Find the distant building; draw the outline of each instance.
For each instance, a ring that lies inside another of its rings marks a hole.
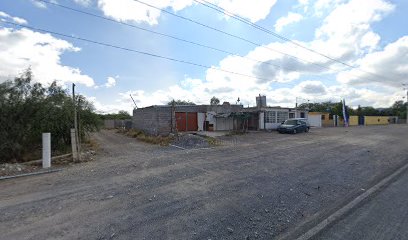
[[[239,127],[239,121],[233,117],[235,113],[243,112],[243,105],[232,105],[225,101],[222,105],[182,105],[170,106],[166,105],[152,106],[144,108],[138,108],[133,111],[133,128],[139,129],[154,135],[165,135],[174,132],[199,131],[228,131],[236,129]]]
[[[275,129],[284,121],[289,118],[308,118],[308,110],[297,110],[293,108],[271,107],[267,107],[266,96],[256,96],[257,106],[245,108],[241,105],[225,102],[221,105],[178,105],[180,106],[158,105],[135,109],[133,113],[132,127],[154,135],[166,135],[172,132],[209,131],[226,131],[246,129],[251,130],[264,130]]]

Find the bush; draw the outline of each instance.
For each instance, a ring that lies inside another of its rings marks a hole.
[[[19,161],[28,160],[26,156],[38,151],[41,147],[42,139],[42,132],[51,132],[52,145],[53,151],[66,152],[70,143],[70,130],[73,126],[74,113],[73,112],[73,102],[69,94],[54,82],[48,88],[44,88],[40,83],[32,83],[32,74],[30,68],[20,76],[0,84],[0,162],[8,162],[14,160]],[[100,123],[99,117],[95,114],[93,106],[82,96],[77,96],[79,122],[81,138],[85,138],[87,132],[99,129]]]

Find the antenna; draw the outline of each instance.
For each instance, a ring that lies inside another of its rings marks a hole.
[[[138,108],[136,103],[131,94],[130,95],[130,96],[134,104],[136,109]]]

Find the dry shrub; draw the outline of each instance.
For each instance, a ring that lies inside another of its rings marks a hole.
[[[173,138],[169,136],[154,136],[145,134],[144,132],[136,129],[125,130],[123,129],[119,129],[117,132],[125,135],[129,137],[135,138],[139,140],[147,143],[159,145],[163,146],[167,146],[168,145],[172,142]]]

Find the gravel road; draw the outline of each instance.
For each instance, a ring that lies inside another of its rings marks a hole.
[[[408,126],[402,125],[389,126],[313,129],[309,134],[281,135],[277,133],[251,133],[246,135],[221,138],[223,145],[212,149],[186,150],[145,144],[110,131],[103,131],[93,135],[101,147],[94,161],[70,167],[59,173],[0,181],[0,239],[272,239],[294,230],[329,212],[408,160]]]
[[[381,191],[365,201],[356,209],[333,225],[327,228],[314,238],[316,240],[326,240],[324,239],[339,240],[347,239],[350,240],[397,240],[408,239],[408,190],[407,186],[408,178],[408,172],[405,172],[391,184]]]

